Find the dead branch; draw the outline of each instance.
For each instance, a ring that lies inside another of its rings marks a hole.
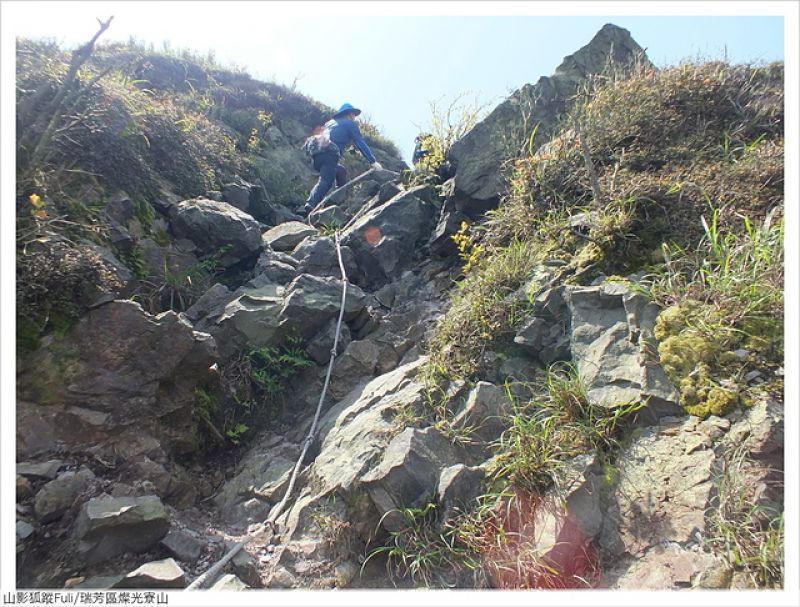
[[[113,19],[112,15],[105,22],[98,20],[100,28],[88,42],[73,52],[68,72],[58,91],[45,112],[43,112],[43,118],[49,116],[48,124],[33,146],[21,144],[25,147],[34,147],[30,159],[30,165],[35,165],[42,158],[44,150],[49,146],[58,123],[61,117],[61,109],[75,82],[77,73],[80,68],[89,58],[100,35],[108,29]],[[31,128],[29,132],[33,132],[36,130]]]

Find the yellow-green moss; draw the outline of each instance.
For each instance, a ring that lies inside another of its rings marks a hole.
[[[719,312],[708,305],[697,301],[687,300],[662,312],[657,320],[654,332],[660,342],[658,350],[662,366],[669,377],[679,390],[681,404],[688,413],[704,418],[710,415],[725,415],[742,401],[738,392],[719,386],[723,378],[733,382],[744,362],[732,352],[744,338],[744,334],[725,325]]]
[[[692,300],[686,300],[677,305],[664,309],[658,317],[654,330],[654,335],[658,340],[664,342],[668,337],[679,334],[692,320],[696,318],[703,306],[700,302]]]
[[[726,414],[739,404],[740,399],[738,394],[732,390],[726,389],[716,384],[711,376],[710,366],[701,362],[694,371],[680,381],[681,403],[688,413],[703,418],[713,415],[721,416]]]

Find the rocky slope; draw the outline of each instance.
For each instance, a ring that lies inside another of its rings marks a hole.
[[[182,588],[265,517],[282,496],[311,422],[330,359],[342,286],[331,225],[337,227],[348,283],[342,336],[317,434],[301,470],[294,498],[272,532],[246,546],[214,588],[381,588],[419,584],[468,588],[576,587],[659,589],[744,587],[756,582],[715,550],[710,537],[720,531],[708,513],[733,483],[755,489],[748,499],[781,510],[782,401],[764,396],[751,406],[701,418],[686,414],[679,391],[658,359],[656,334],[662,308],[640,292],[641,274],[622,281],[586,266],[545,256],[506,300],[526,305],[527,312],[508,337],[508,348],[482,348],[480,372],[432,386],[428,343],[447,313],[450,295],[463,270],[453,242],[463,219],[479,219],[504,198],[503,161],[512,142],[528,119],[542,123],[541,143],[557,133],[556,121],[581,83],[607,66],[649,65],[627,31],[606,25],[589,44],[565,60],[553,76],[512,95],[451,150],[456,176],[442,188],[412,185],[391,170],[368,170],[329,196],[306,223],[264,195],[264,187],[239,180],[194,199],[167,194],[155,200],[150,237],[142,232],[135,201],[122,193],[110,199],[103,213],[117,244],[129,242],[149,259],[148,272],[178,273],[212,257],[218,281],[179,306],[185,292],[162,290],[155,309],[128,298],[135,277],[109,250],[103,251],[122,286],[106,290],[67,332],[49,335],[19,362],[17,416],[17,568],[18,586],[88,588]],[[503,511],[482,519],[481,545],[454,538],[445,557],[419,576],[385,567],[441,547],[435,543],[494,491],[504,456],[497,448],[517,432],[522,404],[538,372],[559,361],[579,361],[587,409],[615,426],[625,409],[622,439],[571,451],[559,462],[558,482],[535,492],[520,489]],[[491,529],[508,531],[517,540],[493,543]],[[170,236],[169,245],[152,239],[156,227]],[[295,176],[292,160],[280,170]]]

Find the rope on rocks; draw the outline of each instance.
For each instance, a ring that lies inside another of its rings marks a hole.
[[[266,520],[262,523],[252,532],[232,548],[216,563],[191,583],[185,590],[200,589],[213,582],[228,562],[235,557],[244,546],[268,529],[274,528],[275,522],[282,513],[294,488],[299,472],[308,449],[313,441],[322,406],[328,389],[334,363],[337,353],[340,332],[344,316],[348,282],[342,258],[339,237],[339,230],[334,236],[339,267],[341,272],[343,288],[339,315],[330,359],[323,387],[312,424],[308,434],[304,441],[301,453],[295,465],[286,491],[281,501],[272,508]]]

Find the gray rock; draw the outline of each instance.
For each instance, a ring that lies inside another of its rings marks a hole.
[[[260,569],[258,561],[245,550],[240,550],[231,561],[231,566],[235,575],[245,583],[251,587],[259,588],[262,585]],[[228,549],[233,547],[233,542],[226,542]]]
[[[283,306],[285,289],[277,284],[264,283],[257,287],[244,287],[240,295],[227,304],[224,310],[217,320],[217,324],[222,330],[229,329],[239,334],[243,340],[250,341],[253,345],[262,346],[271,344],[277,339],[279,316]]]
[[[558,117],[566,112],[568,99],[574,95],[589,75],[603,73],[609,59],[618,66],[630,65],[640,56],[647,65],[642,48],[632,39],[628,31],[608,23],[597,34],[590,43],[564,59],[552,77],[543,77],[534,85],[526,85],[500,104],[468,133],[451,146],[449,158],[456,166],[455,183],[458,208],[474,218],[497,205],[505,186],[502,167],[506,159],[517,152],[530,137],[532,125],[538,125],[536,141],[547,140],[558,124]]]
[[[239,591],[247,590],[250,587],[236,576],[232,574],[225,574],[216,582],[211,586],[211,590],[226,592]]]
[[[250,206],[250,185],[240,180],[223,185],[223,189],[220,193],[223,201],[247,213]]]
[[[36,495],[34,509],[39,520],[43,523],[48,523],[62,517],[78,498],[89,487],[89,482],[95,478],[94,474],[89,469],[84,467],[77,472],[64,472],[56,479],[49,482],[42,487]]]
[[[283,204],[267,203],[261,216],[256,217],[263,221],[268,225],[278,225],[287,222],[302,222],[304,218],[299,215]]]
[[[226,287],[220,283],[216,283],[207,291],[189,308],[185,312],[186,317],[193,322],[197,321],[216,312],[218,316],[221,313],[225,305],[230,301],[233,296],[231,291]]]
[[[309,342],[306,347],[306,351],[312,360],[322,365],[326,364],[330,360],[331,352],[334,342],[337,323],[337,319],[331,319],[325,327],[313,338]],[[342,324],[337,347],[337,354],[342,353],[350,342],[351,340],[350,330],[346,324]]]
[[[218,360],[214,340],[207,334],[194,331],[189,323],[171,311],[154,316],[143,311],[140,305],[131,301],[115,301],[90,311],[80,320],[66,337],[41,348],[26,360],[18,375],[18,396],[21,401],[35,403],[41,409],[46,406],[54,417],[53,433],[55,440],[71,450],[112,444],[121,453],[131,454],[135,446],[120,441],[138,442],[150,439],[153,448],[176,453],[192,451],[197,445],[192,426],[192,412],[196,402],[195,389],[207,381],[210,367]],[[18,426],[18,440],[26,444],[25,432],[40,432],[35,425]],[[158,361],[153,360],[153,352],[158,353]]]
[[[481,468],[466,466],[460,463],[443,469],[440,476],[436,492],[437,497],[442,508],[440,516],[441,521],[448,521],[460,512],[469,512],[475,504],[475,499],[483,493],[484,472]]]
[[[237,467],[235,475],[223,485],[214,501],[227,520],[234,523],[243,520],[261,521],[268,513],[271,506],[283,497],[283,493],[288,483],[289,476],[299,454],[297,446],[291,447],[282,442],[273,444],[268,436],[253,445]]]
[[[115,584],[114,588],[185,588],[187,584],[186,578],[183,571],[173,558],[149,562],[129,573],[121,580]]]
[[[379,347],[370,340],[358,340],[349,343],[341,356],[337,357],[332,373],[330,386],[331,394],[334,398],[340,398],[344,396],[358,383],[367,379],[371,379],[374,374],[380,353]]]
[[[33,526],[29,523],[25,521],[16,521],[16,535],[19,540],[25,540],[33,534],[35,530]]]
[[[440,476],[443,469],[456,463],[462,457],[452,443],[432,426],[423,430],[407,428],[395,437],[388,446],[379,465],[363,476],[362,481],[382,519],[382,526],[389,531],[398,531],[404,524],[402,517],[396,509],[400,508],[424,506],[434,495],[438,487]]]
[[[226,267],[233,265],[244,259],[255,255],[262,247],[260,224],[251,216],[226,203],[203,199],[196,199],[182,202],[172,209],[170,220],[172,227],[177,236],[187,238],[193,241],[202,255],[218,255],[224,247],[225,252],[219,256],[219,263]]]
[[[341,277],[341,269],[338,262],[335,243],[332,237],[311,237],[306,239],[293,250],[292,256],[297,262],[300,273],[323,276]],[[358,277],[358,268],[352,251],[348,246],[342,245],[340,250],[346,275],[351,281]]]
[[[381,204],[388,201],[395,196],[401,193],[403,190],[398,184],[391,182],[384,182],[380,187],[378,193],[378,203]]]
[[[609,502],[606,507],[602,530],[598,539],[601,548],[611,554],[627,553],[636,557],[641,556],[652,547],[664,542],[686,543],[694,540],[697,533],[704,535],[707,528],[706,510],[714,493],[715,455],[709,433],[710,427],[699,427],[697,418],[663,419],[661,427],[645,428],[631,445],[619,454],[618,484],[609,494]]]
[[[328,206],[320,205],[317,209],[309,214],[308,219],[313,226],[320,227],[324,226],[333,227],[343,227],[349,221],[349,217],[344,209],[336,205]]]
[[[468,215],[456,210],[447,210],[445,209],[439,219],[430,237],[429,244],[431,254],[441,257],[446,257],[454,255],[458,252],[458,248],[452,238],[461,229],[462,223],[469,220]]]
[[[191,241],[184,239],[172,242],[165,246],[160,245],[150,238],[143,238],[138,241],[138,245],[147,268],[147,280],[158,285],[162,285],[171,281],[186,281],[188,276],[198,272],[199,262],[195,254],[196,248]]]
[[[499,438],[503,431],[510,426],[510,416],[513,410],[512,404],[503,388],[481,380],[470,393],[462,411],[457,414],[453,421],[454,427],[471,428],[474,434],[486,443],[491,442]]]
[[[503,360],[498,371],[500,377],[501,383],[510,382],[512,390],[515,388],[515,384],[522,382],[531,382],[535,380],[537,371],[541,368],[534,360],[527,358],[513,356]]]
[[[161,540],[160,545],[166,549],[172,556],[180,561],[191,562],[196,562],[203,548],[203,544],[192,536],[183,531],[174,530],[170,530],[168,534]]]
[[[52,480],[56,478],[59,470],[66,464],[61,460],[50,460],[42,463],[23,462],[16,465],[16,470],[17,474],[32,480]]]
[[[313,235],[317,235],[317,230],[306,223],[294,221],[290,221],[276,226],[265,232],[262,236],[262,240],[274,250],[280,252],[291,251],[307,237]]]
[[[134,498],[95,498],[84,504],[74,527],[75,538],[79,540],[78,551],[88,564],[93,564],[126,552],[141,552],[147,550],[159,542],[167,533],[170,525],[167,513],[160,499],[154,495]]]
[[[273,251],[270,249],[265,249],[261,254],[253,270],[253,274],[261,281],[281,285],[285,285],[292,281],[298,274],[303,273],[298,270],[298,262],[290,255]]]
[[[344,209],[349,218],[372,197],[379,192],[381,185],[388,182],[393,182],[399,179],[399,173],[383,169],[382,170],[370,169],[349,181],[343,186],[332,191],[323,199],[321,207],[335,205]]]
[[[435,212],[434,206],[417,198],[414,193],[422,187],[410,190],[367,212],[357,220],[343,234],[343,243],[351,248],[354,254],[366,284],[381,285],[393,279],[399,278],[404,270],[408,268],[414,259],[420,242],[426,242],[433,227]]]
[[[648,399],[648,407],[641,417],[650,421],[666,416],[682,413],[677,391],[666,376],[655,354],[657,350],[653,329],[658,311],[657,305],[630,291],[624,284],[606,283],[595,287],[569,287],[565,293],[571,310],[571,351],[573,360],[579,361],[579,372],[586,386],[590,402],[605,407],[614,407],[624,403]]]
[[[569,358],[570,334],[569,330],[570,322],[570,312],[564,300],[564,291],[561,287],[556,289],[547,289],[536,296],[533,303],[533,314],[521,327],[514,338],[514,342],[539,359],[544,365],[549,365],[558,360],[563,360]]]
[[[614,581],[610,587],[616,589],[659,590],[675,590],[702,584],[703,579],[709,580],[709,572],[726,568],[722,559],[701,551],[692,551],[675,544],[656,545],[642,557],[634,561],[629,569]]]
[[[375,297],[382,306],[389,308],[393,306],[397,293],[397,288],[394,284],[390,283],[381,288],[375,293]]]
[[[350,490],[384,453],[396,431],[393,419],[402,407],[420,405],[424,402],[424,387],[414,379],[424,359],[419,359],[357,387],[330,409],[320,420],[318,436],[321,445],[320,452],[312,466],[311,474],[319,480],[323,491],[338,489],[345,491]]]
[[[294,332],[306,339],[313,337],[331,318],[338,317],[342,296],[342,280],[330,277],[318,277],[302,273],[287,288],[283,306],[280,312],[280,326],[285,336]],[[358,286],[348,284],[344,309],[344,321],[353,320],[366,307],[366,295]]]

